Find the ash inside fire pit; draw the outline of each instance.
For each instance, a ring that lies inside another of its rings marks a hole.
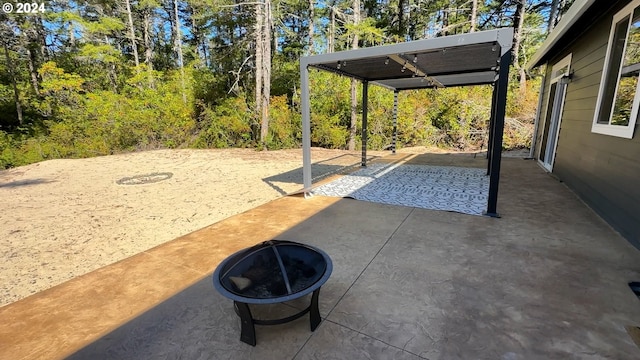
[[[223,287],[234,294],[247,298],[262,299],[268,299],[277,298],[301,292],[315,284],[326,271],[326,262],[322,255],[311,248],[283,241],[269,241],[256,246],[238,254],[228,261],[222,270],[220,280]]]
[[[288,291],[278,262],[275,256],[270,256],[267,261],[261,254],[256,256],[250,268],[242,273],[240,277],[230,275],[229,279],[238,293],[248,297],[259,298],[269,298],[287,295]],[[312,285],[315,281],[316,270],[313,267],[307,266],[303,260],[296,258],[291,258],[285,255],[282,260],[289,282],[291,292],[296,293]]]

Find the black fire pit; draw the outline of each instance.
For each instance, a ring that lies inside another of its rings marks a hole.
[[[241,320],[241,341],[256,346],[255,325],[271,325],[282,324],[299,318],[310,312],[311,331],[315,330],[321,321],[318,305],[320,287],[327,281],[332,271],[332,261],[326,253],[312,246],[289,241],[271,240],[240,251],[227,258],[218,266],[213,275],[213,286],[224,296],[233,300],[235,310]],[[285,318],[269,320],[254,319],[247,304],[273,304],[289,301],[312,293],[311,304],[301,312]]]

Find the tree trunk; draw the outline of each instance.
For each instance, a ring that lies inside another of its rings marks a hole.
[[[7,43],[6,41],[3,41],[3,45],[6,59],[7,69],[11,78],[12,85],[14,92],[14,98],[19,125],[23,125],[23,114],[21,105],[20,100],[20,96],[16,81],[15,75],[14,64],[11,60]]]
[[[335,52],[335,26],[336,18],[335,11],[333,6],[331,6],[330,9],[330,24],[329,28],[328,45],[328,52],[331,53]]]
[[[257,4],[255,7],[255,26],[254,30],[255,44],[255,72],[256,70],[255,79],[255,112],[257,117],[261,119],[262,113],[263,69],[263,51],[264,49],[262,45],[263,38],[264,20],[264,13],[262,4]],[[264,139],[261,127],[259,140],[262,145],[264,141]]]
[[[34,21],[35,26],[39,45],[40,49],[40,55],[43,62],[49,61],[49,53],[46,40],[47,36],[47,32],[44,26],[41,13],[35,16]]]
[[[117,74],[116,67],[115,63],[111,62],[109,65],[108,70],[109,77],[111,84],[114,93],[118,94],[117,78]],[[108,38],[105,34],[104,39],[105,44],[109,44],[110,43]]]
[[[189,7],[191,14],[191,32],[193,39],[194,44],[194,48],[199,58],[206,67],[207,63],[207,51],[205,42],[206,36],[203,36],[203,32],[201,28],[196,21],[196,9],[189,5]]]
[[[110,79],[111,83],[114,93],[118,94],[119,93],[117,83],[117,76],[116,67],[114,63],[112,63],[111,62],[109,71],[110,75]]]
[[[518,71],[520,79],[520,91],[525,93],[526,89],[526,73],[525,68],[526,64],[520,64],[520,59],[519,54],[522,41],[522,37],[524,24],[525,10],[525,4],[526,0],[518,0],[516,10],[514,14],[514,24],[515,28],[514,37],[514,43],[512,52],[513,58],[513,65]]]
[[[478,0],[472,0],[471,16],[470,23],[471,21],[470,28],[470,32],[475,32],[476,30],[477,16],[478,4]]]
[[[558,10],[558,0],[552,0],[550,7],[549,14],[549,16],[547,26],[547,33],[548,33],[555,27]]]
[[[314,53],[314,36],[315,28],[314,30],[315,22],[314,24],[315,12],[315,5],[314,0],[309,0],[309,8],[308,31],[309,35],[308,44],[308,54],[311,55]]]
[[[271,0],[262,0],[261,3],[255,5],[255,17],[256,21],[254,30],[255,46],[256,89],[255,90],[256,113],[259,119],[260,124],[259,143],[266,149],[269,126],[270,85],[271,75],[272,27],[273,27],[272,18]]]
[[[205,67],[208,67],[210,63],[209,58],[210,58],[209,54],[207,41],[207,37],[204,37],[202,40],[200,46],[201,44],[202,51]]]
[[[26,46],[28,65],[30,76],[31,84],[33,89],[35,93],[38,97],[40,96],[38,76],[37,71],[37,67],[35,64],[35,55],[28,46]]]
[[[147,70],[148,76],[147,74],[148,79],[149,87],[153,88],[154,86],[152,57],[153,55],[151,41],[151,36],[150,32],[152,20],[151,12],[148,8],[144,10],[144,18],[143,25],[145,53],[145,63]]]
[[[355,142],[357,131],[357,82],[355,79],[351,79],[350,88],[351,97],[350,112],[351,120],[350,118],[349,138],[348,149],[352,151],[355,150]]]
[[[398,28],[398,36],[404,37],[406,34],[404,18],[404,14],[405,2],[407,0],[398,0],[397,16]]]
[[[166,14],[166,18],[169,22],[170,27],[171,31],[170,34],[170,38],[167,44],[170,43],[175,47],[175,23],[174,0],[168,0],[162,3],[162,8]],[[166,24],[157,29],[158,33],[158,40],[164,42],[165,37],[164,35]],[[174,51],[176,50],[172,48]],[[162,34],[162,36],[159,35]]]
[[[556,13],[554,27],[560,21],[567,9],[567,0],[559,0],[557,12]]]
[[[75,36],[73,24],[70,20],[68,23],[69,40],[69,44],[71,48],[75,47]]]
[[[269,15],[267,24],[269,25],[269,36],[272,42],[269,52],[270,56],[269,59],[269,83],[270,85],[271,71],[271,60],[272,56],[271,55],[273,52],[277,52],[279,45],[278,41],[279,37],[274,35],[275,27],[273,20],[274,17],[272,8],[272,4],[271,0],[269,0]]]
[[[34,92],[38,97],[40,96],[39,85],[39,81],[37,72],[38,64],[38,57],[37,53],[41,50],[41,44],[38,31],[37,19],[31,20],[34,18],[22,18],[18,25],[20,31],[17,37],[19,41],[19,47],[23,49],[26,53],[27,67],[28,67],[30,84]]]
[[[442,24],[441,36],[446,36],[448,35],[449,21],[449,8],[445,9],[443,9]]]
[[[201,35],[200,30],[196,23],[195,14],[194,15],[195,10],[190,6],[188,4],[188,9],[191,13],[191,19],[190,30],[192,37],[194,45],[194,49],[199,58],[204,61],[204,60],[201,53],[200,52],[201,50],[200,45],[201,39]]]
[[[351,79],[351,113],[348,149],[352,151],[355,150],[355,142],[357,131],[357,82],[355,79]],[[353,0],[353,22],[356,27],[353,37],[351,47],[353,49],[357,49],[359,42],[359,36],[357,26],[361,22],[360,0]]]
[[[263,25],[264,23],[263,42],[263,72],[262,70],[263,78],[262,83],[263,87],[262,96],[261,133],[261,142],[266,150],[266,142],[268,134],[269,124],[270,89],[271,71],[271,37],[272,21],[271,0],[264,0],[264,9],[265,11]]]
[[[135,30],[133,22],[131,8],[130,4],[130,0],[125,0],[126,8],[128,17],[130,34],[130,39],[134,57],[136,68],[140,67],[139,66],[139,60],[136,41]],[[139,71],[139,69],[135,70]]]
[[[183,60],[182,43],[181,28],[178,9],[178,0],[173,0],[174,9],[174,32],[175,36],[174,38],[175,48],[177,53],[178,59],[178,65],[180,69],[180,77],[182,93],[183,103],[187,103],[185,76]]]
[[[411,2],[409,2],[409,6],[408,10],[406,14],[406,19],[405,23],[407,28],[407,33],[408,39],[412,41],[417,39],[417,35],[416,26],[413,25],[413,19]],[[422,32],[421,38],[427,38],[426,30]],[[416,12],[418,10],[413,9],[413,12]]]

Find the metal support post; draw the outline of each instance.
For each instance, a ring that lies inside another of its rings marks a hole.
[[[487,175],[491,174],[490,173],[491,163],[491,156],[493,140],[493,136],[495,131],[495,120],[497,105],[496,101],[497,99],[497,84],[494,83],[492,94],[491,107],[491,113],[489,122],[489,126],[487,146],[487,159],[489,160],[487,164]]]
[[[311,156],[310,123],[310,106],[309,83],[309,72],[306,62],[301,61],[300,67],[301,77],[301,101],[302,123],[302,135],[303,157],[303,186],[305,195],[311,191],[312,181]]]
[[[507,52],[501,56],[500,62],[499,77],[496,84],[497,91],[496,109],[494,123],[495,121],[491,147],[492,147],[490,160],[491,164],[490,175],[490,180],[487,207],[485,214],[492,217],[499,217],[497,210],[497,201],[500,173],[503,136],[507,97],[508,83],[509,66],[511,62],[511,52]]]
[[[397,145],[397,128],[398,106],[398,97],[399,91],[395,89],[394,94],[393,116],[393,124],[392,145],[392,153],[394,154],[396,153]]]
[[[362,84],[362,130],[361,134],[362,142],[362,153],[361,166],[366,168],[367,162],[367,137],[368,131],[367,127],[368,113],[368,81],[364,80]]]

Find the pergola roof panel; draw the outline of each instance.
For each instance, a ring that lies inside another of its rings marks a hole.
[[[310,56],[301,58],[300,64],[329,71],[364,81],[368,81],[398,90],[406,89],[429,88],[435,84],[440,87],[486,84],[494,82],[498,61],[503,54],[511,49],[513,28],[500,29],[417,41]],[[489,76],[492,71],[494,76]]]
[[[430,76],[437,76],[438,74],[464,72],[480,71],[495,68],[500,55],[500,46],[494,42],[480,44],[464,45],[448,48],[433,52],[413,54],[408,54],[404,56],[412,58],[415,54],[418,66],[425,69]]]

